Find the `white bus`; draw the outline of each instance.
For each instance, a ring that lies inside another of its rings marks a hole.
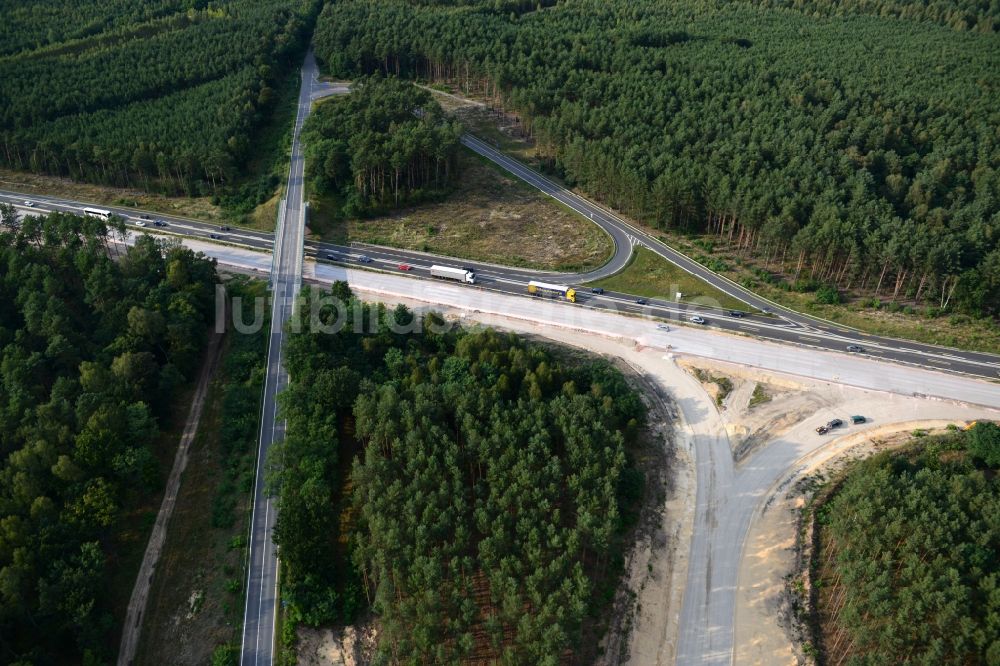
[[[109,220],[111,215],[112,215],[111,211],[103,209],[89,207],[85,207],[83,211],[85,215],[98,218],[106,221]]]

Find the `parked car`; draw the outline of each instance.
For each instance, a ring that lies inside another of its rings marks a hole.
[[[829,428],[826,426],[820,426],[815,429],[815,430],[818,434],[822,435],[827,433],[828,431],[829,433]]]
[[[372,263],[372,259],[366,255],[362,255],[358,257],[358,261],[365,264]]]
[[[857,353],[861,353],[865,351],[864,348],[858,345],[850,345],[846,348],[848,352]]]
[[[703,325],[707,323],[707,320],[700,316],[694,316],[690,317],[689,321],[696,324]]]
[[[840,419],[834,419],[828,422],[827,427],[831,429],[839,427],[843,425],[843,421]]]
[[[640,298],[636,299],[635,303],[641,305],[647,305],[648,303],[647,299],[643,298]]]
[[[671,331],[670,327],[666,324],[658,324],[656,328],[662,331]]]
[[[866,423],[867,420],[865,416],[859,415],[852,415],[851,418],[851,422],[856,425]]]
[[[402,271],[409,271],[413,268],[409,265],[404,263],[403,264],[399,264],[398,269]]]
[[[736,318],[743,318],[745,315],[745,313],[741,311],[737,310],[730,310],[727,312],[728,316]]]
[[[594,294],[599,295],[603,295],[605,292],[604,288],[596,287],[591,289],[591,293]]]

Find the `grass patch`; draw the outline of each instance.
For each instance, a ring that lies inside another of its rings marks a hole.
[[[591,283],[592,286],[649,298],[657,298],[675,301],[678,292],[682,293],[681,302],[728,309],[746,309],[747,305],[721,292],[694,276],[681,269],[650,250],[638,246],[631,261],[624,270],[613,276]]]
[[[761,384],[756,384],[753,391],[748,405],[751,409],[762,404],[772,401],[772,396],[767,391],[765,387]]]
[[[343,244],[358,242],[422,251],[463,259],[538,269],[572,271],[594,268],[603,264],[613,255],[613,243],[610,237],[596,225],[566,208],[561,207],[540,192],[464,148],[459,158],[461,173],[455,190],[443,201],[404,208],[387,215],[365,220],[345,220],[338,215],[339,203],[335,197],[311,196],[309,230],[312,238]]]
[[[717,388],[715,399],[717,406],[722,407],[725,400],[732,392],[734,388],[732,381],[727,377],[714,375],[707,371],[698,368],[694,368],[693,373],[697,380],[703,384],[714,384]]]

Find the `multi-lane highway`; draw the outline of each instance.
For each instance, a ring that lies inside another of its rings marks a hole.
[[[576,274],[565,274],[506,267],[384,247],[305,242],[305,255],[316,260],[398,272],[409,276],[430,279],[429,268],[435,264],[472,267],[477,273],[478,290],[526,295],[526,283],[535,278],[577,286],[580,306],[619,311],[684,322],[694,315],[702,316],[710,327],[769,340],[818,349],[845,352],[850,345],[862,346],[861,356],[993,379],[1000,379],[1000,356],[960,350],[864,334],[787,310],[758,297],[641,232],[631,233],[627,224],[595,204],[581,200],[578,195],[562,189],[520,163],[505,156],[484,144],[479,147],[481,153],[548,194],[559,194],[559,200],[606,228],[616,240],[617,252],[609,263],[593,271]],[[592,293],[586,282],[608,275],[625,265],[636,241],[709,282],[722,291],[749,304],[744,317],[730,317],[728,309],[651,298],[641,305],[636,297],[618,292]],[[132,225],[142,221],[148,230],[243,246],[269,253],[272,249],[274,234],[238,228],[223,230],[219,225],[118,207],[103,207],[123,216]],[[0,191],[0,200],[22,205],[25,200],[33,201],[35,211],[52,210],[79,212],[87,203]],[[139,216],[148,215],[167,224],[162,227],[153,227]],[[372,263],[360,264],[361,257],[369,257]]]

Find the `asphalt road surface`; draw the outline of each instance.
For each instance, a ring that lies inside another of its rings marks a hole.
[[[581,303],[588,306],[684,321],[697,314],[706,320],[705,326],[817,349],[845,352],[849,346],[861,346],[860,356],[1000,380],[1000,356],[866,334],[783,308],[714,273],[646,233],[635,228],[607,209],[570,191],[469,134],[462,138],[466,146],[601,226],[613,237],[617,251],[606,265],[585,273],[567,274],[512,268],[403,250],[355,244],[349,247],[326,243],[306,242],[305,253],[321,262],[357,264],[364,255],[373,260],[368,267],[399,271],[401,266],[409,266],[406,275],[429,278],[429,266],[436,264],[470,267],[476,270],[480,285],[488,290],[526,295],[526,283],[535,278],[577,287]],[[634,296],[618,293],[591,294],[585,283],[619,272],[628,262],[635,245],[642,245],[748,306],[744,317],[732,317],[726,309],[655,299],[639,304]],[[101,206],[123,216],[132,226],[142,222],[147,229],[271,251],[273,234],[237,228],[224,230],[218,225],[118,207]],[[37,210],[46,209],[79,212],[85,203],[0,190],[0,200],[18,204],[30,199]],[[311,98],[347,91],[343,86],[324,83],[315,85]],[[150,226],[158,219],[167,226]]]
[[[301,286],[303,255],[304,217],[304,194],[303,190],[304,158],[298,135],[311,108],[313,88],[317,74],[315,59],[310,50],[302,69],[302,81],[294,130],[288,182],[279,218],[271,279],[272,303],[266,374],[249,546],[249,569],[240,663],[244,666],[270,666],[273,662],[276,614],[278,557],[272,535],[276,517],[275,500],[266,493],[264,471],[269,447],[284,438],[285,423],[277,414],[277,395],[287,386],[288,376],[282,364],[284,323],[291,317],[294,300]]]

